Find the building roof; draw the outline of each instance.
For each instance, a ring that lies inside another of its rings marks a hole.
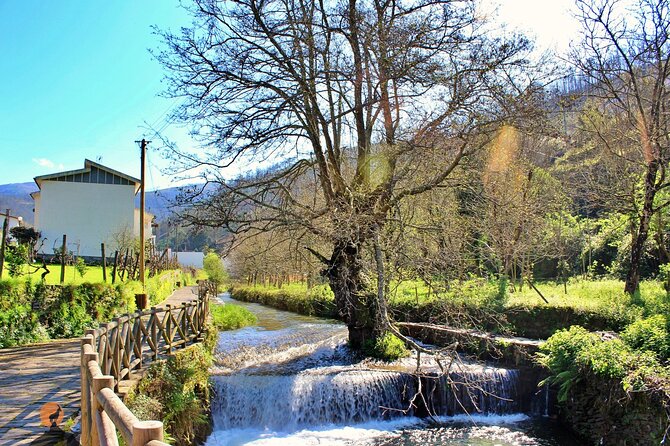
[[[140,180],[87,159],[85,159],[85,165],[83,169],[60,172],[35,177],[34,181],[41,190],[42,181],[59,181],[68,182],[89,183],[108,184],[131,185],[135,185],[135,193],[138,192],[141,184]]]

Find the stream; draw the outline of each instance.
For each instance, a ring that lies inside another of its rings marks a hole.
[[[428,404],[432,417],[419,417],[410,407],[410,401],[417,393],[417,379],[410,374],[417,366],[416,356],[388,364],[353,358],[346,346],[347,327],[337,321],[299,315],[251,303],[233,301],[227,293],[218,296],[219,301],[244,306],[258,317],[258,325],[220,333],[212,374],[215,393],[212,400],[213,431],[205,446],[260,445],[378,445],[571,446],[579,444],[550,419],[521,413],[516,399],[518,371],[457,361],[448,378],[422,380],[424,389],[430,386]],[[438,373],[438,363],[422,354],[421,371]]]

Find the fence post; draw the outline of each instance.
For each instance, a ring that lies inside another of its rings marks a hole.
[[[83,336],[81,339],[80,378],[81,382],[81,441],[82,446],[90,446],[90,391],[87,373],[87,367],[88,361],[86,357],[89,355],[84,353],[85,349],[84,346],[89,345],[93,348],[93,338],[89,336]]]
[[[188,336],[187,315],[187,305],[184,301],[181,305],[181,309],[182,317],[181,321],[182,331],[184,335],[184,341],[183,348],[187,347]]]
[[[113,355],[113,367],[112,369],[114,378],[117,382],[117,386],[119,381],[122,368],[122,350],[125,348],[124,341],[122,338],[122,329],[121,318],[115,318],[114,321],[116,322],[115,333],[115,341]],[[113,387],[114,391],[119,390]]]
[[[156,307],[151,306],[151,311],[150,321],[151,327],[151,337],[153,344],[153,352],[152,359],[155,360],[158,358],[158,340],[156,324],[157,324],[157,320]]]
[[[97,398],[97,394],[104,388],[108,388],[113,389],[114,384],[114,380],[113,376],[105,375],[92,378],[92,385],[93,389],[92,394],[92,433],[91,438],[93,446],[98,446],[100,443],[100,433],[97,428],[96,418],[94,414],[103,410]]]
[[[6,211],[5,217],[3,221],[1,237],[0,242],[0,278],[2,278],[4,266],[5,251],[6,245],[6,241],[7,237],[10,211],[8,208]]]
[[[116,279],[117,271],[119,256],[119,252],[120,251],[116,250],[114,256],[114,261],[112,271],[111,283],[114,284]]]
[[[62,244],[61,261],[61,267],[60,284],[64,283],[65,277],[65,271],[67,243],[66,244],[67,239],[66,234],[63,234]]]
[[[102,264],[103,282],[106,283],[107,279],[107,275],[106,266],[107,268],[106,262],[107,264],[106,259],[105,244],[101,242],[101,250]]]
[[[166,316],[167,316],[165,326],[167,338],[167,355],[170,356],[172,349],[172,343],[173,339],[171,327],[171,320],[172,316],[171,311],[171,305],[166,303]]]
[[[159,421],[140,421],[133,426],[133,431],[132,446],[145,446],[148,442],[153,440],[162,441],[163,439],[163,423]]]

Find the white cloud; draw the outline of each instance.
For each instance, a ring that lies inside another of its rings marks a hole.
[[[44,158],[33,158],[32,161],[41,167],[46,167],[51,168],[55,167],[55,166],[54,162],[48,159]]]
[[[55,168],[62,169],[65,167],[62,163],[57,164],[50,160],[46,158],[33,158],[32,161],[39,166],[51,169]]]

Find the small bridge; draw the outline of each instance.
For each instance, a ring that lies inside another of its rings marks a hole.
[[[168,305],[164,308],[153,308],[121,317],[96,330],[89,330],[81,340],[81,446],[118,446],[117,431],[129,446],[169,446],[163,441],[163,423],[159,421],[142,421],[137,419],[123,403],[117,394],[123,386],[123,382],[130,380],[133,371],[140,370],[149,363],[171,355],[175,349],[182,348],[202,340],[209,311],[209,295],[216,292],[216,287],[204,281],[198,288],[198,298],[175,306]]]

